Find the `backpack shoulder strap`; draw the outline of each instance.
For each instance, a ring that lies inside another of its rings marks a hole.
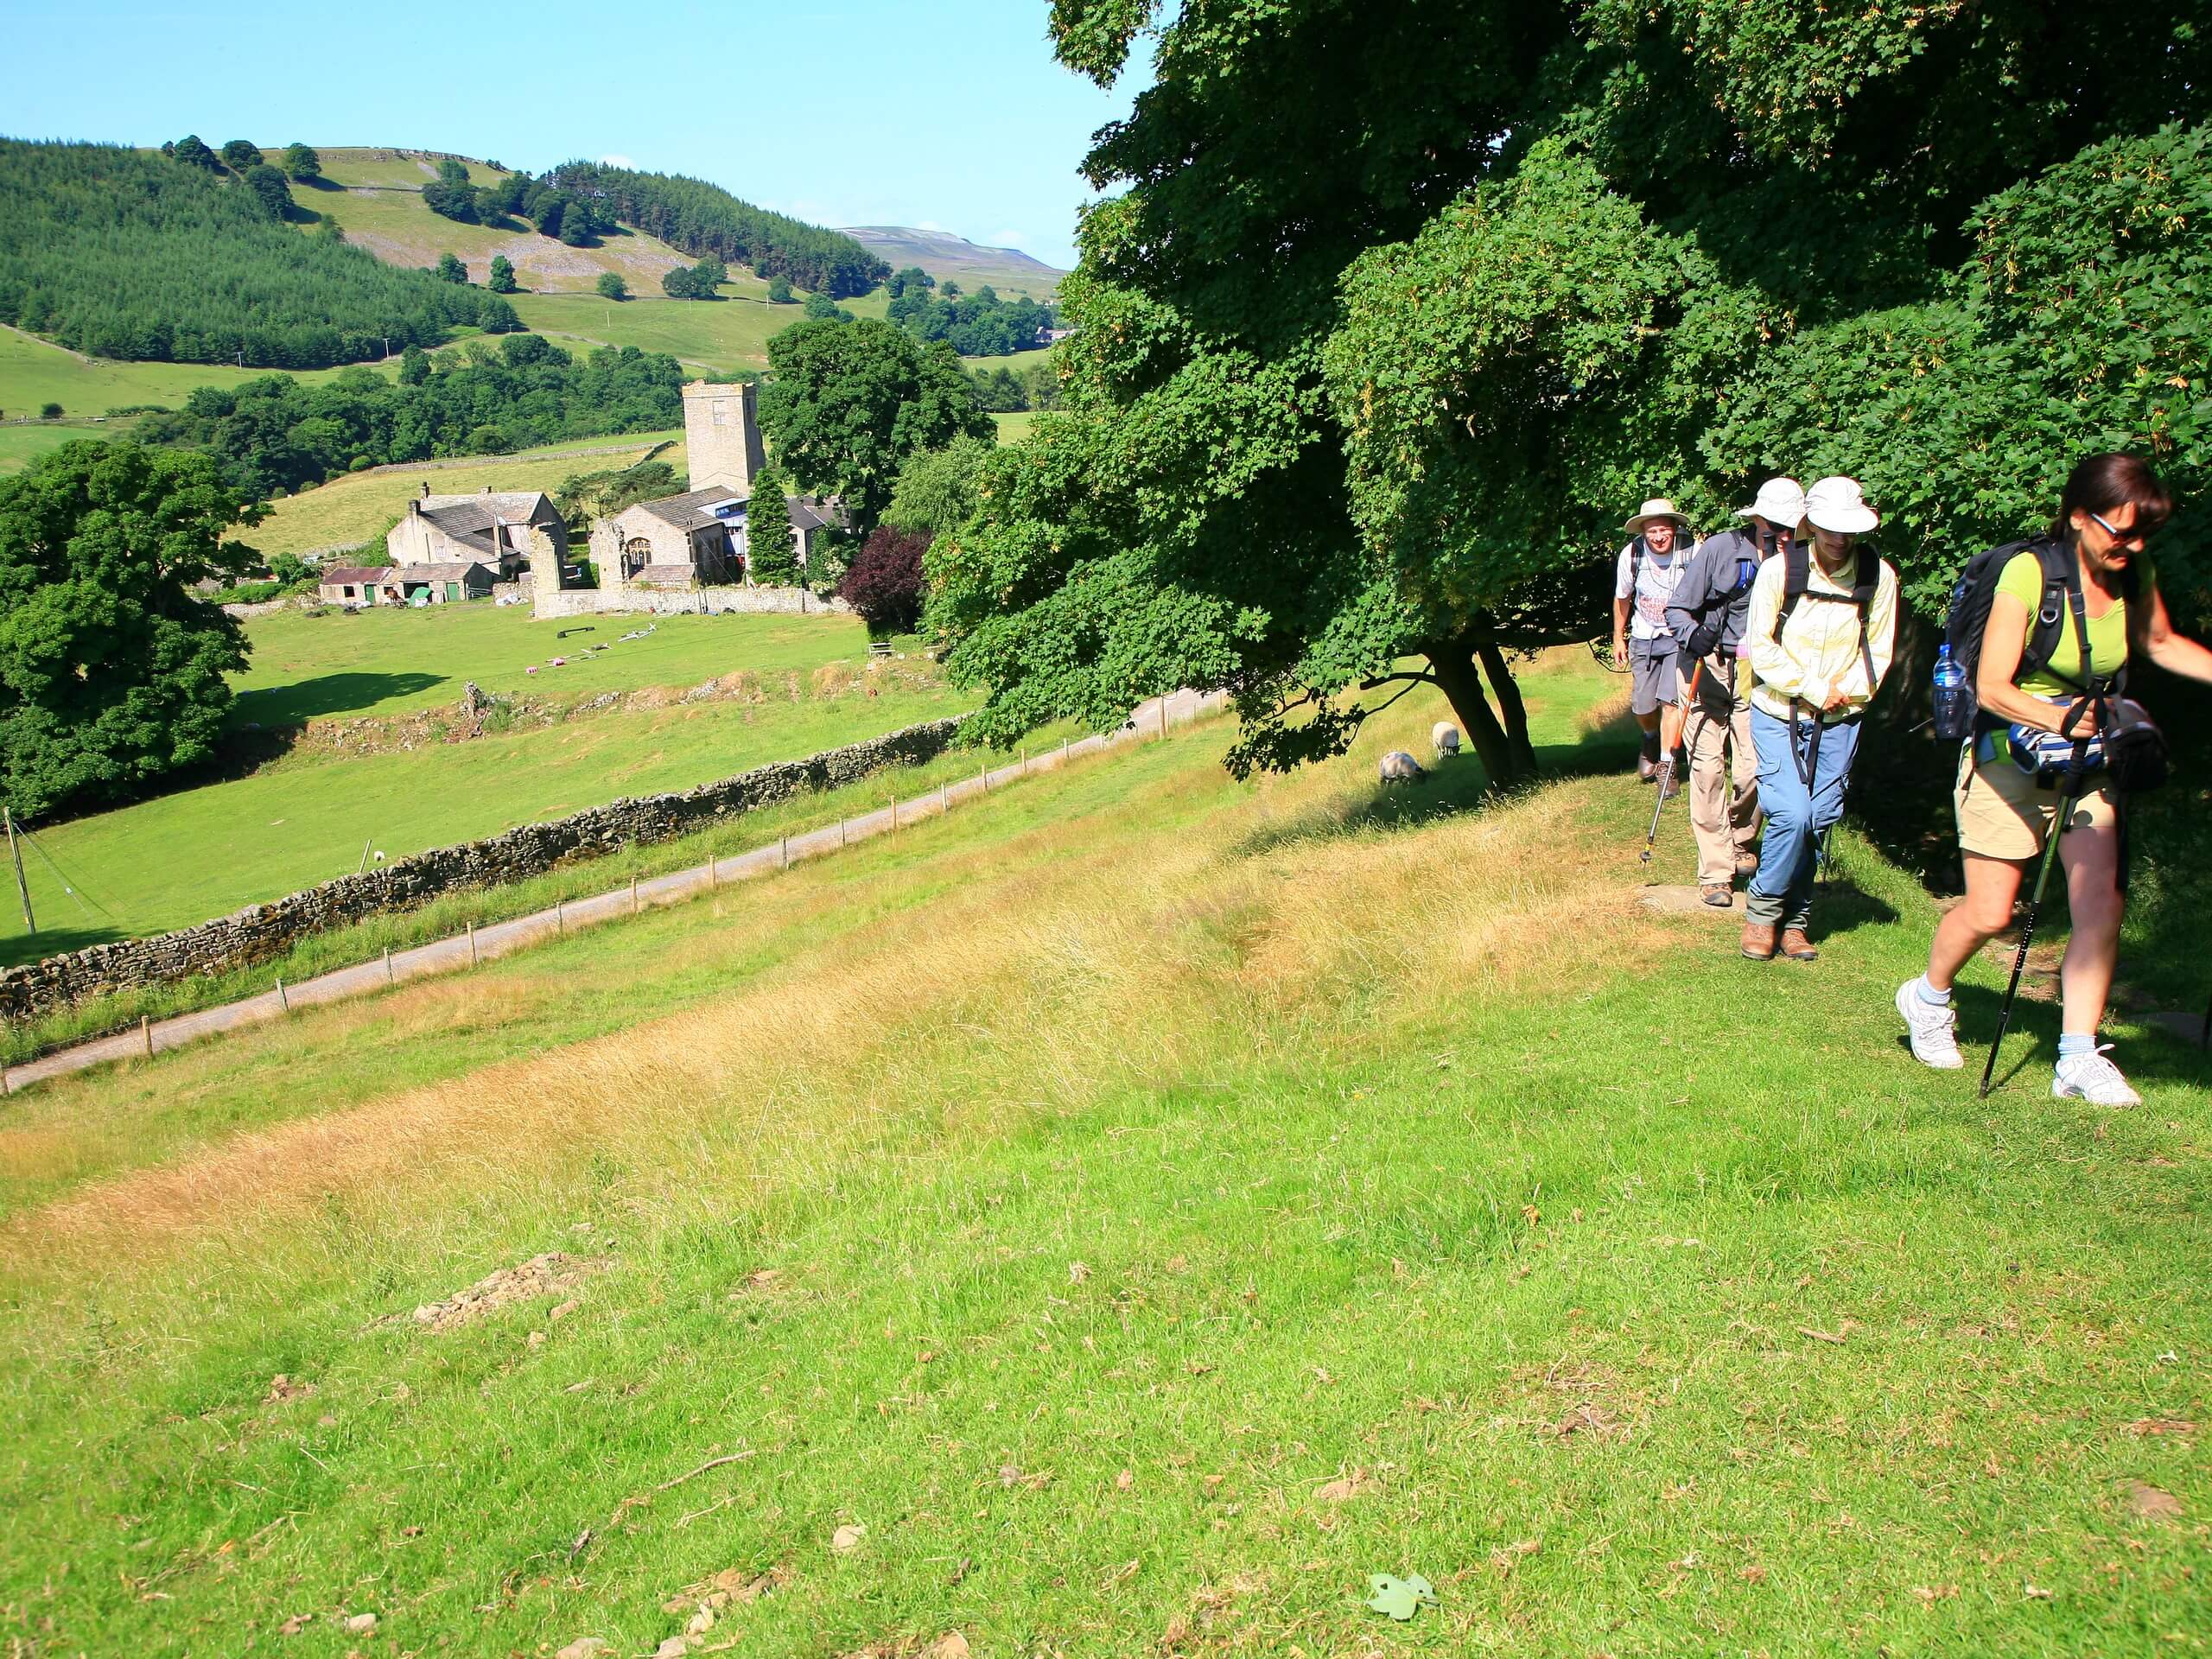
[[[2035,552],[2041,566],[2041,594],[2028,629],[2014,683],[2045,671],[2063,634],[2066,618],[2070,609],[2083,629],[2081,638],[2082,664],[2088,664],[2084,604],[2074,551],[2067,543],[2043,536],[2024,545],[2019,550]]]
[[[1789,620],[1797,605],[1804,597],[1809,583],[1809,550],[1802,540],[1793,538],[1792,543],[1781,555],[1784,563],[1783,595],[1777,610],[1772,637],[1777,644]]]

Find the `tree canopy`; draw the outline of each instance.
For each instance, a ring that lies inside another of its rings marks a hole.
[[[1062,714],[1109,726],[1138,698],[1184,685],[1230,688],[1244,721],[1232,766],[1283,766],[1341,749],[1359,724],[1362,690],[1408,674],[1441,687],[1497,780],[1534,766],[1508,652],[1596,632],[1619,521],[1645,495],[1671,494],[1711,526],[1766,472],[1855,472],[1889,518],[1881,543],[1927,611],[1965,556],[2046,518],[2068,462],[2094,447],[2142,448],[2190,496],[2206,485],[2204,332],[2184,316],[2202,281],[2208,40],[2184,4],[2082,10],[2045,0],[1837,11],[1793,0],[1586,0],[1542,9],[1492,0],[1417,5],[1224,0],[1172,13],[1135,0],[1057,0],[1052,26],[1064,62],[1110,86],[1141,31],[1156,31],[1156,79],[1090,151],[1079,269],[1063,286],[1062,408],[988,463],[978,514],[932,547],[933,620],[953,640],[952,668],[989,693],[974,730],[999,741]],[[2159,552],[2177,588],[2202,585],[2201,514]]]
[[[780,462],[805,490],[841,497],[854,531],[863,537],[879,521],[903,463],[918,452],[943,447],[962,435],[982,438],[994,434],[993,423],[976,404],[972,384],[949,346],[921,344],[888,322],[865,318],[857,321],[809,321],[798,323],[769,340],[770,378],[760,395],[759,417]]]
[[[0,797],[21,817],[128,797],[167,773],[211,759],[232,696],[225,675],[245,668],[248,649],[240,625],[189,589],[207,576],[241,575],[253,556],[221,538],[227,529],[259,518],[206,456],[156,451],[130,442],[66,443],[0,485]]]

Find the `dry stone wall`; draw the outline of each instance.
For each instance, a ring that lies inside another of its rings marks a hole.
[[[687,590],[664,591],[639,588],[552,590],[533,593],[534,616],[540,620],[599,614],[851,614],[850,604],[839,597],[822,597],[799,587],[705,586]]]
[[[716,822],[811,791],[836,788],[893,766],[925,764],[950,747],[963,716],[924,723],[798,760],[765,766],[677,793],[626,798],[548,823],[526,825],[489,838],[424,852],[169,934],[91,947],[0,973],[0,1016],[27,1020],[102,992],[225,971],[279,956],[302,938],[380,913],[412,908],[455,888],[516,881],[571,861],[612,853],[626,845],[672,840]]]

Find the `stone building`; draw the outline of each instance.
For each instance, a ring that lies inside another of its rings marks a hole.
[[[391,566],[325,566],[319,573],[318,594],[326,602],[346,605],[368,605],[382,602],[396,602],[396,595],[389,601],[379,598],[383,586],[392,572]]]
[[[512,578],[528,566],[533,530],[552,539],[556,556],[566,556],[567,529],[555,504],[541,491],[484,491],[470,495],[431,495],[426,485],[422,497],[409,500],[407,512],[386,535],[386,552],[391,563],[404,567],[483,563],[501,581]]]
[[[342,566],[327,568],[319,575],[318,593],[326,602],[351,606],[456,603],[490,597],[496,578],[494,572],[481,562],[456,560],[404,566]]]

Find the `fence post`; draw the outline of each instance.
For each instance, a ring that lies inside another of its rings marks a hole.
[[[949,810],[949,792],[946,782],[941,779],[940,785],[940,814]]]
[[[470,963],[472,967],[478,965],[479,957],[474,923],[473,918],[467,921],[467,929]]]
[[[894,791],[890,798],[891,828],[895,830],[899,826],[896,796]]]
[[[1063,753],[1062,757],[1064,765],[1070,757],[1070,741],[1064,736],[1063,744]]]
[[[289,1000],[285,991],[283,982],[280,974],[276,978],[276,988],[280,1003],[280,1008],[283,1012],[289,1013]]]
[[[155,1053],[151,1034],[149,1016],[141,1014],[141,1033],[144,1055],[147,1058],[151,1058]]]
[[[384,963],[387,971],[387,983],[396,983],[396,978],[391,950],[387,945],[383,951]]]
[[[989,791],[988,765],[987,760],[979,770],[979,780],[985,793]]]
[[[779,837],[780,868],[786,870],[790,868],[788,835]]]
[[[847,845],[847,828],[849,821],[841,817],[838,823],[840,836],[840,846],[842,851]]]
[[[632,916],[639,914],[639,883],[637,874],[633,872],[630,883]]]
[[[556,937],[564,934],[564,900],[556,899]]]

